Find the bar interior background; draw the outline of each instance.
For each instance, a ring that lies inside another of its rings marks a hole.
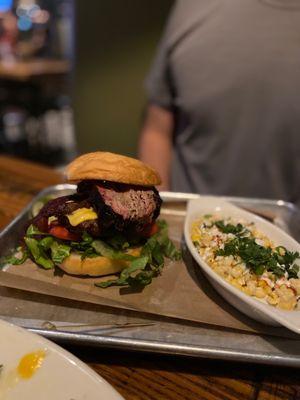
[[[81,0],[0,0],[0,152],[10,154],[55,166],[62,166],[78,153],[100,149],[136,156],[137,140],[144,106],[146,102],[143,84],[173,0],[109,0],[85,2]]]

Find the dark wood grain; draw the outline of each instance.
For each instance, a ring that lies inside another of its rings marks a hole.
[[[171,400],[245,400],[300,400],[300,384],[299,370],[287,368],[277,368],[265,366],[240,364],[213,360],[194,359],[181,357],[173,357],[165,355],[155,355],[104,349],[96,349],[84,347],[77,347],[65,345],[66,348],[88,364],[105,379],[128,400],[158,400],[162,399]],[[0,155],[0,229],[4,227],[31,199],[36,194],[45,187],[64,181],[60,173],[46,167]]]
[[[215,360],[195,359],[177,356],[143,354],[103,349],[93,349],[80,347],[66,346],[70,351],[87,363],[118,390],[127,400],[147,399],[145,400],[164,399],[170,400],[185,399],[194,400],[198,399],[209,400],[296,400],[300,400],[299,370],[290,368],[278,368],[260,365],[224,362]]]

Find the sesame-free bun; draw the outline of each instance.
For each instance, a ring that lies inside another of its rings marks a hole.
[[[69,274],[73,275],[88,276],[102,276],[117,273],[121,271],[125,268],[129,266],[129,262],[127,261],[107,258],[102,256],[94,257],[87,257],[83,259],[80,254],[72,253],[58,266],[63,270]],[[130,249],[125,253],[134,256],[140,256],[141,246],[136,248]]]
[[[66,169],[66,176],[68,181],[73,182],[90,179],[95,180],[104,180],[121,183],[145,186],[153,186],[161,184],[161,180],[157,172],[153,168],[134,158],[108,152],[102,152],[87,153],[80,156],[71,162]]]

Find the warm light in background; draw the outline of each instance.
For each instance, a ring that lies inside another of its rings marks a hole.
[[[33,1],[28,1],[20,0],[16,9],[16,14],[18,17],[18,26],[19,30],[23,31],[27,31],[31,29],[34,24],[44,24],[48,22],[50,16],[49,12],[40,8],[40,6]]]
[[[10,10],[12,6],[13,2],[13,0],[0,0],[0,12],[6,12]]]

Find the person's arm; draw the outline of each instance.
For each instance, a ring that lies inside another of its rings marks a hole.
[[[158,187],[161,190],[170,190],[170,171],[172,152],[172,140],[174,125],[174,118],[172,112],[158,106],[150,104],[147,108],[143,126],[141,131],[138,149],[138,155],[141,160],[156,169],[160,175],[163,183]]]

